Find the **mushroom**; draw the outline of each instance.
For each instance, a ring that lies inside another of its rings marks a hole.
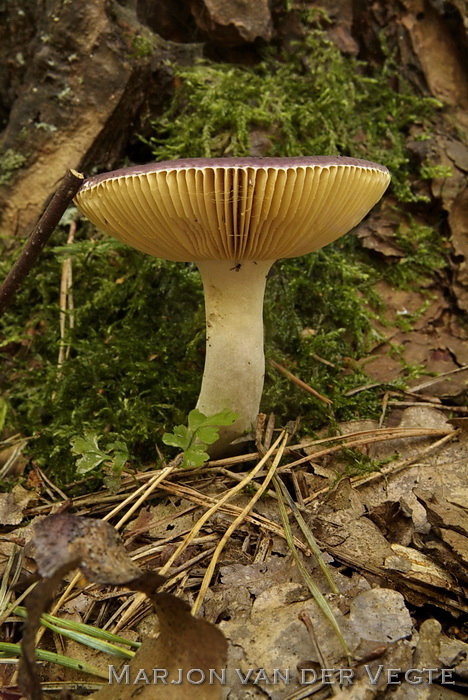
[[[207,416],[228,408],[240,415],[233,425],[222,429],[215,449],[218,454],[233,440],[253,428],[258,414],[264,379],[263,322],[263,298],[268,271],[278,258],[300,256],[323,247],[356,226],[381,197],[389,184],[390,176],[386,167],[368,161],[342,157],[184,159],[131,167],[97,175],[85,180],[75,199],[77,206],[96,226],[132,247],[154,256],[180,262],[194,262],[201,273],[205,297],[206,323],[206,354],[204,374],[197,408]]]

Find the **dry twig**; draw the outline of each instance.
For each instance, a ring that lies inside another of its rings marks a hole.
[[[32,268],[41,252],[82,183],[84,176],[74,170],[68,170],[57,190],[48,204],[43,214],[35,226],[19,257],[0,287],[0,317],[11,302],[22,283]]]

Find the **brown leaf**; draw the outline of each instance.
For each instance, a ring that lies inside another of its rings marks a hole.
[[[464,310],[468,310],[468,269],[467,271],[468,249],[468,186],[458,194],[449,213],[448,221],[452,235],[452,241],[455,252],[458,257],[458,261],[455,270],[455,283],[453,287],[459,307]]]
[[[428,491],[420,489],[415,489],[414,492],[418,499],[423,503],[428,515],[428,519],[433,526],[445,528],[452,530],[466,537],[468,536],[468,520],[466,510],[456,505],[449,503],[441,494],[433,494]]]
[[[237,2],[233,0],[204,0],[199,3],[191,3],[191,9],[196,23],[198,27],[209,34],[211,38],[228,45],[234,46],[246,41],[251,42],[261,38],[267,41],[271,38],[273,30],[268,0],[256,0],[256,2]]]
[[[389,220],[388,215],[380,214],[372,214],[359,227],[356,232],[364,247],[378,252],[387,257],[398,259],[402,258],[405,254],[402,248],[395,242],[395,233],[398,223]]]
[[[156,593],[155,589],[160,582],[160,577],[153,574],[145,574],[141,577],[131,582],[131,587],[143,592],[152,600],[158,616],[160,633],[157,638],[144,638],[142,645],[133,659],[118,670],[109,669],[109,686],[92,696],[93,700],[129,700],[135,696],[137,686],[139,700],[152,700],[162,698],[166,700],[179,700],[192,699],[195,694],[204,700],[216,700],[222,697],[222,683],[212,675],[214,671],[221,676],[226,665],[227,651],[227,643],[221,631],[206,620],[193,618],[187,604],[169,593]],[[117,684],[120,677],[124,680]]]
[[[420,3],[416,0],[404,0],[404,5],[408,12],[402,18],[402,23],[410,35],[414,50],[418,57],[430,90],[435,97],[447,104],[457,107],[466,108],[468,101],[468,89],[462,63],[455,36],[451,33],[449,27],[431,4],[424,2],[424,11],[420,13]]]
[[[468,418],[452,418],[447,421],[457,429],[461,429],[464,433],[468,433]]]
[[[104,521],[64,513],[47,517],[37,525],[35,538],[36,552],[35,556],[39,571],[42,576],[49,577],[54,574],[56,569],[68,562],[79,560],[80,568],[87,578],[98,583],[123,584],[141,574],[140,569],[133,564],[120,541],[120,537],[113,527]]]
[[[37,525],[34,541],[39,572],[46,577],[33,591],[27,599],[28,616],[23,637],[23,656],[20,666],[19,682],[24,695],[30,700],[42,700],[42,693],[35,671],[35,640],[41,614],[46,610],[56,588],[65,574],[78,565],[90,581],[109,584],[122,584],[145,593],[153,603],[159,618],[160,633],[157,639],[147,638],[130,664],[123,668],[124,679],[131,678],[128,685],[124,682],[116,687],[112,682],[116,677],[110,672],[114,667],[110,666],[109,686],[93,697],[100,700],[123,700],[136,694],[135,681],[144,683],[137,689],[141,700],[163,698],[167,700],[183,700],[187,697],[193,697],[193,683],[190,676],[191,669],[198,669],[192,680],[198,685],[201,676],[206,675],[207,681],[203,683],[203,698],[214,700],[222,696],[222,684],[210,684],[210,674],[215,670],[221,675],[226,662],[227,644],[221,632],[206,620],[193,618],[187,604],[171,594],[155,592],[165,579],[152,571],[142,574],[127,555],[114,528],[105,522],[64,513],[46,517]],[[170,686],[150,683],[156,666],[174,682]],[[183,679],[181,683],[176,682],[180,673]]]
[[[468,538],[455,531],[441,528],[439,533],[441,538],[451,549],[458,557],[464,565],[465,567],[468,566]]]
[[[29,492],[20,485],[16,485],[9,493],[0,494],[0,523],[6,525],[15,525],[21,523],[23,516],[23,512],[28,506],[31,501],[36,500],[36,494]]]

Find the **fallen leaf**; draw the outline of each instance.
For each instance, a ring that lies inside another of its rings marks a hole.
[[[459,506],[449,503],[441,493],[433,493],[419,489],[415,489],[415,495],[423,504],[428,514],[428,518],[433,526],[447,528],[459,533],[465,537],[468,537],[468,523],[467,510]]]
[[[206,620],[193,618],[187,604],[169,593],[158,593],[157,589],[164,581],[163,577],[151,572],[143,573],[133,563],[125,551],[118,535],[112,526],[105,522],[64,513],[46,517],[38,523],[34,540],[38,570],[44,578],[29,595],[26,604],[28,614],[22,643],[23,655],[20,663],[19,684],[27,700],[42,700],[42,693],[35,669],[35,640],[41,614],[46,610],[56,588],[65,574],[78,566],[91,582],[122,585],[145,593],[155,607],[159,622],[159,637],[145,639],[131,663],[119,670],[109,665],[109,686],[95,695],[96,700],[122,700],[139,695],[140,700],[163,698],[167,700],[182,700],[193,697],[193,680],[201,689],[200,676],[204,695],[198,694],[207,700],[218,700],[222,694],[222,685],[210,683],[212,672],[222,674],[226,664],[227,644],[220,630]],[[169,685],[153,683],[155,666],[175,682]],[[111,683],[123,672],[123,678],[131,678],[130,683]],[[189,675],[196,668],[195,679]],[[181,682],[177,682],[180,672]]]
[[[152,700],[162,698],[166,700],[193,700],[195,684],[197,697],[207,700],[219,700],[222,696],[223,686],[218,678],[222,680],[227,658],[227,643],[221,631],[206,620],[193,618],[188,605],[171,594],[154,592],[151,575],[147,574],[131,583],[133,587],[146,593],[155,606],[159,622],[159,636],[155,638],[146,638],[132,660],[110,675],[110,680],[121,677],[125,679],[123,683],[118,684],[110,682],[108,686],[92,696],[93,700],[130,700],[138,693],[139,700]]]
[[[203,0],[203,2],[195,3],[191,6],[195,21],[199,28],[208,33],[212,39],[222,42],[227,45],[235,45],[254,41],[260,38],[267,41],[271,38],[273,30],[271,14],[267,0],[258,0],[254,3],[238,2],[234,0]]]
[[[11,492],[0,494],[0,523],[4,525],[14,525],[22,523],[24,511],[33,500],[34,502],[37,498],[36,494],[26,490],[20,485],[15,485]]]
[[[405,578],[426,583],[441,588],[453,588],[456,584],[452,576],[442,567],[437,565],[432,559],[421,552],[411,547],[405,547],[398,544],[391,544],[394,554],[386,559],[385,564],[385,568],[401,572]]]
[[[364,592],[357,596],[351,603],[350,619],[355,631],[361,638],[382,644],[388,644],[412,635],[413,626],[409,612],[406,607],[404,597],[398,591],[382,588],[376,588]]]

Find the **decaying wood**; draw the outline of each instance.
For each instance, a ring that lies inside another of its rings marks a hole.
[[[23,235],[37,219],[60,174],[70,167],[85,172],[97,167],[111,169],[122,157],[139,116],[144,109],[155,110],[170,81],[170,71],[163,66],[163,60],[171,54],[165,41],[150,32],[147,52],[138,51],[138,38],[146,32],[133,12],[117,3],[103,0],[86,0],[78,5],[56,1],[48,3],[48,10],[29,20],[36,22],[31,38],[14,56],[8,55],[11,78],[5,89],[10,94],[8,120],[0,141],[0,153],[20,156],[24,162],[22,166],[4,174],[4,183],[0,188],[1,230],[5,236]],[[11,2],[4,11],[3,33],[11,32],[10,44],[15,45],[14,36],[23,36],[26,30],[17,19],[21,3]]]

